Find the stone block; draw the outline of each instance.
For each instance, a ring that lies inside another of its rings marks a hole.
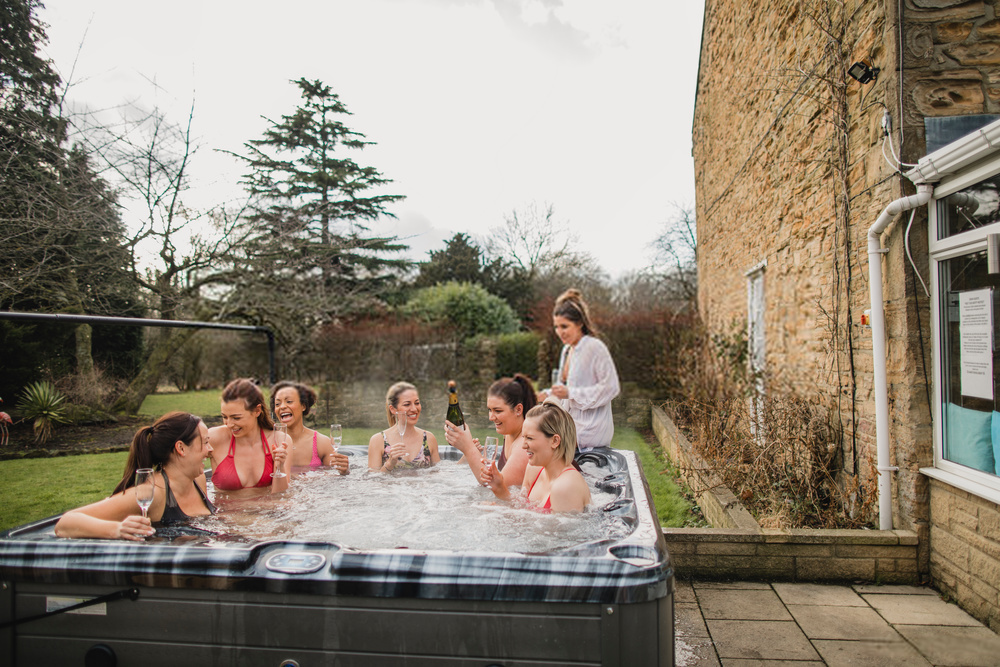
[[[993,38],[1000,37],[1000,19],[993,19],[995,20],[988,21],[981,24],[976,28],[976,33],[978,37],[989,37]]]
[[[1000,44],[988,42],[948,46],[943,49],[946,54],[963,66],[990,66],[1000,64]]]
[[[915,549],[911,547],[889,546],[842,544],[837,544],[835,548],[835,556],[845,558],[916,558],[916,553]]]
[[[950,22],[938,24],[934,28],[935,37],[937,42],[961,42],[968,38],[971,34],[973,29],[973,23],[966,21],[964,22]]]
[[[931,543],[931,559],[940,558],[950,562],[954,568],[968,572],[969,545],[950,532],[937,530],[932,532]]]
[[[858,580],[873,581],[875,576],[875,559],[823,558],[797,558],[796,563],[796,579],[807,581],[829,581]]]
[[[912,98],[919,113],[932,117],[939,116],[983,113],[985,100],[981,80],[950,79],[942,77],[918,82],[913,87]]]
[[[992,558],[981,552],[975,549],[971,549],[969,555],[969,562],[970,572],[975,573],[973,580],[981,580],[985,582],[992,582],[991,589],[995,592],[1000,583],[1000,560]]]
[[[696,553],[701,554],[714,554],[730,556],[754,556],[757,552],[758,546],[754,544],[748,543],[711,542],[704,542],[696,544]]]
[[[807,557],[830,557],[834,555],[834,545],[796,544],[785,544],[762,544],[757,547],[757,553],[762,556],[771,556],[794,557],[804,556]]]

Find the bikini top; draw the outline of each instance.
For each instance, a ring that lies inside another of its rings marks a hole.
[[[416,457],[410,461],[397,461],[396,466],[402,466],[416,468],[424,468],[432,466],[431,454],[428,443],[427,431],[424,432],[422,447]],[[383,466],[389,459],[389,453],[391,446],[387,441],[385,432],[382,432],[384,447],[382,455],[382,460]]]
[[[317,432],[313,430],[312,443],[312,456],[308,466],[292,466],[292,472],[299,473],[318,469],[324,464],[318,452],[318,445]]]
[[[545,501],[541,508],[543,510],[551,510],[551,492],[546,497]],[[538,480],[541,474],[544,469],[540,469],[528,490],[528,498],[531,492]],[[560,475],[569,470],[576,470],[575,466],[571,465],[563,469],[560,473]]]
[[[272,482],[271,474],[274,470],[273,459],[263,429],[260,430],[261,443],[265,459],[264,469],[260,479],[257,483],[249,487],[245,487],[240,479],[235,466],[235,436],[232,436],[227,456],[220,462],[213,472],[212,481],[216,489],[225,490],[237,490],[243,488],[260,488],[270,486]]]
[[[168,477],[165,472],[161,470],[161,474],[164,480],[165,494],[165,506],[159,524],[167,524],[181,522],[185,521],[190,518],[179,506],[171,490]],[[200,486],[192,480],[194,485],[206,508],[212,513],[217,510],[202,490]]]

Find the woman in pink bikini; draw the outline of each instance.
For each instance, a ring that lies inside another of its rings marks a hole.
[[[349,460],[346,455],[335,452],[331,438],[305,426],[302,418],[309,413],[317,398],[315,391],[303,384],[283,380],[272,387],[270,393],[272,411],[280,422],[286,426],[291,442],[290,463],[293,472],[304,472],[326,466],[334,467],[343,475],[349,474]]]
[[[242,496],[281,492],[287,489],[289,477],[271,475],[279,470],[288,473],[289,458],[285,447],[273,447],[274,437],[273,424],[261,390],[250,379],[238,379],[229,383],[223,391],[221,399],[221,412],[224,425],[209,429],[209,441],[213,449],[212,456],[213,475],[211,480],[216,490],[235,493],[247,490]]]
[[[584,510],[591,500],[590,491],[587,482],[573,464],[576,447],[576,430],[573,418],[559,406],[551,403],[542,403],[527,412],[522,430],[523,446],[527,453],[528,465],[524,475],[525,496],[530,504],[546,512],[579,512]],[[495,463],[483,475],[483,479],[498,498],[508,500],[512,495]]]

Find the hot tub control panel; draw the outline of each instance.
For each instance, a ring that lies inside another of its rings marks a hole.
[[[318,571],[325,565],[327,558],[322,554],[313,552],[295,551],[283,551],[270,556],[265,563],[265,567],[270,571],[288,574],[305,574]]]

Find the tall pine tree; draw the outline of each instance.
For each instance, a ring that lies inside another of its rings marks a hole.
[[[248,219],[255,232],[255,257],[248,257],[258,279],[251,282],[259,287],[259,276],[268,276],[273,288],[294,290],[297,300],[307,299],[314,303],[316,323],[341,316],[368,303],[410,263],[397,255],[407,247],[392,237],[373,233],[369,226],[384,217],[394,217],[387,206],[404,198],[400,195],[374,193],[391,182],[372,167],[361,166],[346,153],[372,145],[363,135],[348,128],[341,119],[350,113],[328,85],[303,79],[293,82],[301,89],[302,103],[294,112],[271,124],[262,137],[246,143],[246,160],[251,170],[244,179],[255,203]],[[249,306],[255,299],[244,293],[241,300]]]

